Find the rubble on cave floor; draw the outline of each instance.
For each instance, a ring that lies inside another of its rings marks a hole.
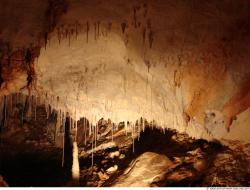
[[[114,138],[113,142],[108,138],[98,145],[105,147],[96,151],[94,155],[94,166],[91,165],[91,151],[87,154],[80,154],[81,172],[80,186],[126,186],[184,186],[247,186],[249,179],[249,167],[244,167],[249,164],[249,160],[245,159],[249,153],[248,145],[240,145],[240,141],[236,147],[222,145],[217,142],[209,142],[202,140],[195,140],[189,137],[185,133],[180,134],[175,131],[168,130],[165,135],[158,129],[145,128],[145,132],[141,132],[140,141],[136,140],[134,145],[135,149],[133,153],[133,145],[132,138],[120,132],[119,138]],[[238,146],[244,146],[244,151],[241,151]],[[214,175],[217,175],[217,182],[214,181]],[[107,172],[111,167],[114,172]],[[143,161],[149,159],[151,164]],[[158,164],[154,164],[155,156]],[[164,163],[160,168],[159,163]],[[112,158],[109,155],[117,155]],[[235,148],[240,151],[234,152]],[[229,177],[227,176],[233,174]]]
[[[223,145],[218,142],[209,142],[201,139],[197,140],[189,137],[187,134],[174,131],[169,129],[164,131],[160,128],[150,126],[146,126],[145,130],[135,127],[133,132],[126,130],[124,123],[114,127],[104,122],[99,128],[96,139],[93,142],[93,134],[84,138],[84,127],[79,122],[78,136],[77,138],[78,142],[80,173],[80,178],[79,183],[71,183],[70,177],[65,174],[66,171],[62,167],[62,147],[57,148],[56,143],[54,118],[53,113],[47,118],[43,107],[37,107],[37,119],[24,120],[22,125],[13,127],[15,122],[18,123],[18,119],[10,118],[8,124],[1,133],[1,169],[0,173],[9,186],[86,186],[90,187],[111,186],[160,186],[249,186],[250,176],[249,166],[250,160],[250,144],[244,144],[238,141],[222,141]]]
[[[228,141],[224,140],[224,144],[225,143],[227,147],[224,151],[217,154],[211,166],[207,171],[203,184],[205,186],[225,186],[229,187],[236,186],[250,186],[250,143],[245,144],[239,141]]]

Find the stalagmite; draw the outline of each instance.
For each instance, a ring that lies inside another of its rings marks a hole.
[[[73,157],[72,172],[72,179],[75,180],[79,181],[80,175],[79,160],[78,153],[78,149],[77,142],[73,142]]]

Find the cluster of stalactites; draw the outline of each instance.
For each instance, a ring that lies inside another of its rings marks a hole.
[[[77,134],[77,128],[79,117],[76,108],[72,114],[72,110],[67,110],[67,107],[62,107],[60,103],[60,97],[49,96],[46,94],[43,96],[38,96],[34,94],[28,94],[16,93],[14,94],[5,95],[0,97],[0,120],[2,126],[7,126],[8,122],[8,118],[9,118],[15,114],[19,114],[21,119],[21,123],[23,123],[24,118],[28,119],[32,119],[36,120],[37,105],[38,106],[44,105],[47,119],[49,119],[51,114],[56,113],[57,119],[57,129],[63,130],[67,116],[69,119],[69,124],[71,130],[75,129]],[[95,130],[98,134],[98,126],[100,121],[104,119],[109,122],[108,123],[112,125],[112,131],[117,130],[120,122],[124,124],[126,134],[134,130],[133,128],[143,129],[147,126],[152,126],[159,127],[155,121],[148,122],[145,118],[140,118],[136,121],[120,121],[115,123],[111,122],[110,118],[97,118],[94,114],[88,118],[85,115],[84,122],[84,131],[89,131],[85,133],[86,137],[85,139],[95,133]]]
[[[12,94],[0,96],[0,121],[1,125],[3,128],[8,126],[8,122],[10,118],[15,117],[19,117],[22,126],[25,117],[27,119],[32,119],[36,120],[36,108],[38,104],[38,100],[37,97],[32,95],[28,96],[21,93],[15,93],[13,94]]]

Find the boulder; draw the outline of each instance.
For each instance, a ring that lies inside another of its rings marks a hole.
[[[118,187],[150,187],[153,182],[158,181],[163,177],[165,173],[169,171],[172,167],[174,165],[171,160],[164,155],[159,154],[151,152],[146,152],[141,155],[130,163],[129,167],[125,170],[123,174],[119,177],[118,178],[113,186]]]
[[[116,157],[119,157],[120,156],[120,152],[118,151],[113,152],[109,153],[108,157],[112,159]]]
[[[106,172],[109,174],[111,174],[117,171],[118,167],[119,166],[115,165],[114,166],[107,169]]]
[[[98,175],[99,179],[104,181],[110,178],[109,177],[107,174],[100,171],[99,173],[98,171]]]

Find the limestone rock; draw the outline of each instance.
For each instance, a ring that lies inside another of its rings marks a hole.
[[[155,181],[160,180],[165,173],[170,169],[173,164],[166,156],[151,152],[146,152],[141,155],[136,159],[130,163],[130,165],[124,172],[117,180],[117,182],[113,185],[116,187],[148,187]]]
[[[107,174],[100,171],[99,173],[98,171],[98,175],[100,179],[101,180],[105,180],[109,179],[109,176]]]
[[[107,173],[110,174],[111,174],[117,171],[118,167],[119,166],[115,165],[111,167],[106,170]]]
[[[113,152],[109,153],[108,157],[112,159],[116,157],[119,157],[120,156],[120,152],[118,151]]]
[[[182,168],[178,170],[171,173],[169,173],[171,174],[167,176],[166,180],[168,180],[172,182],[177,182],[181,181],[185,179],[194,177],[194,173],[191,171],[185,168]]]
[[[119,159],[124,159],[125,157],[125,155],[124,154],[120,154]]]

